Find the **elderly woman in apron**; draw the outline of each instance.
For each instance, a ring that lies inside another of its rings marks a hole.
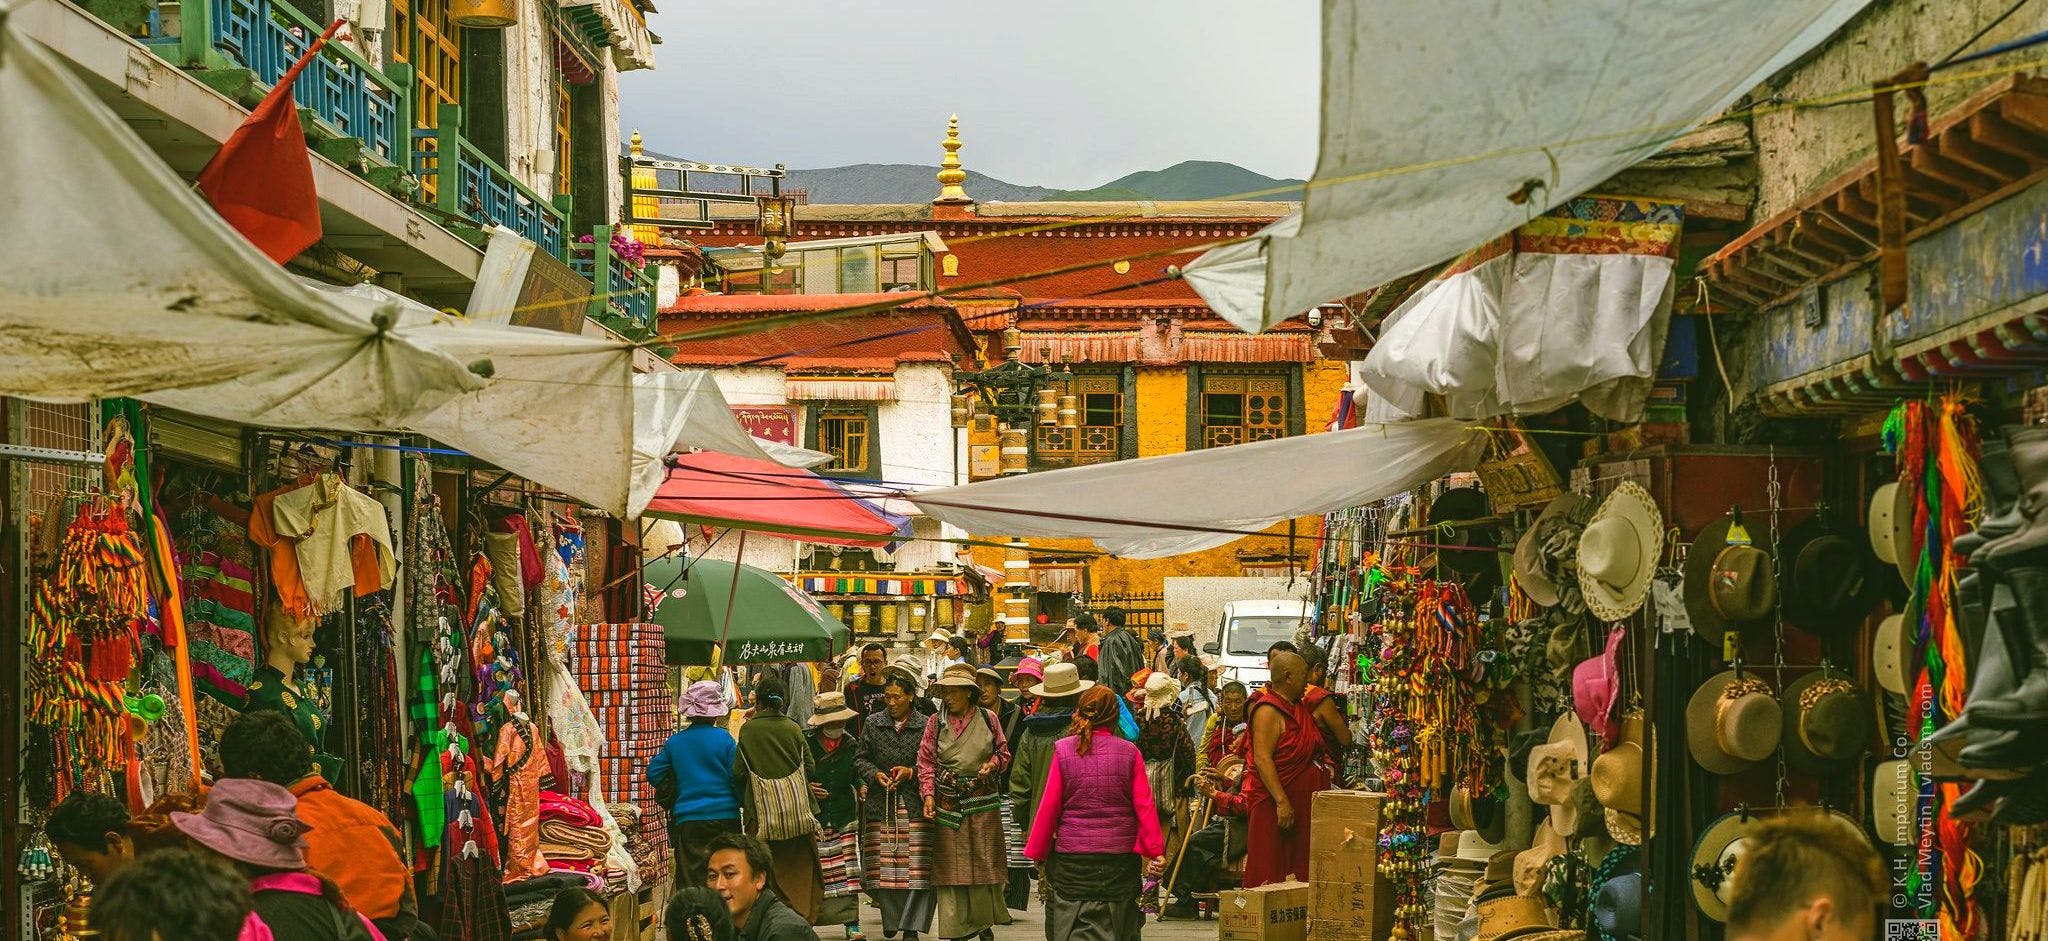
[[[992,712],[975,704],[980,693],[973,667],[955,663],[933,684],[945,705],[927,724],[918,755],[925,816],[933,822],[932,883],[938,895],[932,933],[946,939],[993,938],[992,925],[1011,923],[1004,891],[1008,878],[1000,780],[1010,756],[1000,723]]]
[[[847,941],[865,941],[859,925],[859,895],[862,881],[857,848],[857,802],[858,774],[855,768],[857,741],[847,724],[859,716],[846,705],[844,694],[835,690],[817,696],[807,735],[812,757],[811,791],[818,803],[817,855],[822,879],[822,900],[812,924],[821,926],[844,925]]]
[[[864,793],[861,806],[862,820],[859,843],[863,866],[863,885],[879,909],[886,938],[896,938],[900,932],[910,941],[931,927],[933,912],[928,849],[929,827],[921,812],[917,774],[918,751],[930,717],[914,707],[919,697],[918,682],[910,675],[892,673],[885,683],[883,707],[865,717],[857,742],[855,770]]]

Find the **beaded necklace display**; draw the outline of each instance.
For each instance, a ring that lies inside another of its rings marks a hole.
[[[1479,619],[1458,583],[1424,580],[1414,568],[1377,569],[1367,579],[1379,607],[1377,656],[1362,658],[1374,705],[1366,735],[1386,790],[1380,838],[1380,873],[1394,886],[1394,938],[1414,938],[1430,910],[1424,880],[1429,849],[1423,827],[1428,804],[1449,784],[1464,784],[1476,794],[1490,786],[1486,779],[1500,747],[1501,728],[1490,705],[1505,699],[1491,695],[1512,679],[1512,669],[1497,653],[1495,629]]]

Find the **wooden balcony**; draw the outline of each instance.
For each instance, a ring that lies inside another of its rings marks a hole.
[[[461,233],[481,244],[484,229],[491,225],[501,225],[532,241],[558,258],[566,258],[566,228],[569,202],[566,195],[549,200],[523,185],[509,172],[461,135],[461,107],[443,104],[439,112],[439,128],[411,130],[410,168],[417,178],[435,177],[434,205]]]
[[[656,334],[657,273],[655,264],[647,263],[636,269],[612,250],[611,239],[614,232],[629,231],[623,227],[600,226],[591,234],[591,243],[571,246],[570,266],[594,284],[596,289],[587,315],[623,336],[635,340],[646,339]]]

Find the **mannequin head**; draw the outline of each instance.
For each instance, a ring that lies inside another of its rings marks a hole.
[[[280,605],[272,605],[265,620],[263,637],[266,663],[289,677],[300,666],[310,661],[314,650],[314,619],[290,614]]]

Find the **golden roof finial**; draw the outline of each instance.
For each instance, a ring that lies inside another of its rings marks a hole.
[[[635,128],[630,135],[630,155],[637,157],[643,155],[642,136],[639,130]]]
[[[941,185],[941,193],[932,202],[936,205],[972,204],[974,200],[961,188],[967,177],[957,153],[962,145],[958,133],[959,120],[956,113],[950,117],[947,136],[941,144],[945,151],[936,179]]]

